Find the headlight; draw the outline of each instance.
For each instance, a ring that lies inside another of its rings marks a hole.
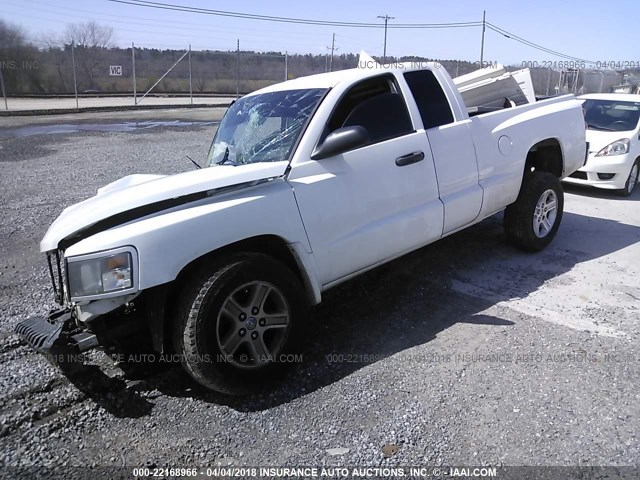
[[[630,139],[622,139],[614,142],[605,147],[598,152],[596,156],[605,156],[618,155],[625,154],[629,152],[630,144]]]
[[[133,254],[129,249],[118,249],[110,251],[76,257],[67,258],[67,270],[70,296],[72,300],[83,297],[106,296],[112,296],[122,291],[134,289]]]

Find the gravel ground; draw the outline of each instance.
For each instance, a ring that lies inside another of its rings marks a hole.
[[[229,398],[202,390],[176,366],[152,365],[134,377],[124,375],[102,351],[90,352],[81,373],[69,380],[12,334],[17,321],[52,308],[52,293],[38,244],[48,226],[63,208],[95,194],[97,188],[130,173],[174,173],[194,168],[184,155],[203,160],[215,127],[194,126],[123,132],[89,132],[0,139],[0,201],[3,206],[0,241],[0,467],[9,477],[19,472],[11,467],[115,466],[320,465],[392,466],[397,465],[639,465],[639,356],[640,190],[627,200],[606,193],[571,189],[566,196],[566,212],[558,237],[546,251],[533,255],[521,253],[506,243],[499,215],[327,292],[322,305],[315,308],[304,358],[284,381],[268,392],[248,398]]]

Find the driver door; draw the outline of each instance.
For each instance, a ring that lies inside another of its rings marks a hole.
[[[422,246],[440,237],[443,230],[443,205],[439,198],[434,164],[428,139],[424,133],[417,133],[410,118],[404,98],[393,76],[385,75],[360,82],[345,94],[336,107],[327,124],[327,129],[318,143],[332,131],[345,126],[362,125],[369,134],[369,144],[321,160],[304,162],[293,169],[288,179],[292,186],[316,261],[319,278],[323,286],[329,286],[364,270]]]

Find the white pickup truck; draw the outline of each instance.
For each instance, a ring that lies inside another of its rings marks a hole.
[[[561,180],[583,165],[586,152],[584,121],[580,102],[569,96],[484,113],[476,107],[468,111],[453,81],[438,63],[428,63],[416,68],[406,65],[377,69],[340,71],[301,78],[274,85],[241,98],[231,106],[221,122],[210,149],[207,167],[171,176],[132,175],[101,188],[96,196],[64,210],[42,239],[41,249],[47,256],[55,295],[61,307],[46,318],[32,317],[15,328],[37,350],[46,354],[62,349],[82,351],[99,346],[107,348],[149,336],[156,351],[171,353],[202,386],[232,394],[264,381],[281,369],[283,356],[298,345],[300,329],[307,320],[307,307],[320,303],[322,292],[359,274],[476,223],[506,208],[504,221],[507,234],[516,245],[531,252],[544,248],[556,234],[564,211]]]

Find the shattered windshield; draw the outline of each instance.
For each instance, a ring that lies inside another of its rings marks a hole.
[[[323,96],[326,90],[322,89],[305,89],[273,92],[244,97],[233,104],[226,113],[217,131],[208,156],[208,167],[223,164],[239,165],[260,162],[270,162],[288,160],[305,124]]]

